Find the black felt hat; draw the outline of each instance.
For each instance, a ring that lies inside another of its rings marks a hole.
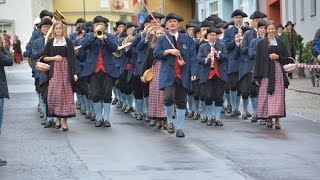
[[[101,16],[96,16],[93,20],[94,23],[102,22],[106,24],[110,21],[106,18]]]
[[[277,25],[277,29],[281,27],[283,29],[285,29],[282,24],[278,24],[280,25]]]
[[[118,27],[120,25],[124,25],[125,26],[126,25],[126,21],[122,20],[120,20],[116,22],[116,27]]]
[[[207,20],[212,21],[216,22],[214,21],[221,20],[218,16],[219,15],[213,14],[211,15],[210,16],[205,19]]]
[[[248,17],[248,15],[241,10],[239,9],[237,9],[232,13],[231,18],[234,18],[232,17],[237,16]]]
[[[198,25],[196,23],[190,22],[186,24],[186,29],[187,29],[191,27],[196,27]]]
[[[293,21],[288,21],[286,25],[284,26],[287,27],[288,25],[292,25],[293,28],[295,24],[291,22]]]
[[[42,10],[44,11],[41,11],[39,16],[41,20],[44,16],[51,16],[49,17],[53,18],[53,13],[47,10]]]
[[[166,23],[168,20],[175,19],[179,22],[181,22],[185,20],[180,16],[174,13],[169,13],[166,17]]]
[[[224,25],[228,23],[224,21],[222,21],[216,24],[215,25],[216,28],[223,28]]]
[[[75,24],[82,23],[86,23],[86,20],[82,18],[78,18]]]
[[[216,26],[212,26],[208,28],[210,29],[207,30],[207,34],[212,33],[216,33],[217,35],[222,33],[220,29],[215,27]]]
[[[209,27],[213,25],[213,23],[208,20],[203,20],[205,21],[201,22],[200,27]]]
[[[188,22],[191,23],[200,24],[201,23],[198,19],[194,18],[196,19],[192,19],[191,21]]]
[[[230,22],[225,24],[223,27],[225,29],[229,29],[227,28],[231,25],[234,25],[234,23],[235,22],[231,21]]]
[[[266,18],[267,16],[267,15],[259,11],[255,11],[250,17],[250,19],[255,19]]]
[[[153,12],[151,13],[154,17],[155,18],[159,18],[160,20],[164,18],[165,16],[162,14],[157,12]],[[150,21],[152,18],[152,17],[149,13],[148,17]]]
[[[52,25],[53,24],[51,20],[46,18],[42,19],[40,23],[38,25],[39,29],[40,27],[41,29],[42,25]]]
[[[126,29],[133,27],[138,27],[138,25],[133,22],[128,22],[126,25]]]

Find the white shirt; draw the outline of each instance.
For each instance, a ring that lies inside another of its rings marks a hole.
[[[66,46],[67,45],[65,37],[62,37],[63,44],[62,45],[58,44],[57,43],[57,39],[55,38],[54,37],[53,46]]]
[[[178,31],[174,34],[170,34],[172,33],[169,34],[175,36],[176,40],[177,40],[179,36],[179,32]]]

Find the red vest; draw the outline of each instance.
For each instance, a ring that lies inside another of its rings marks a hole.
[[[181,79],[180,64],[179,66],[178,59],[180,58],[176,57],[175,60],[175,77],[179,77],[177,78]],[[178,47],[178,39],[176,41],[176,47]],[[180,31],[178,37],[179,39],[180,33]]]
[[[215,58],[214,65],[214,69],[211,69],[211,67],[208,75],[208,79],[212,79],[215,75],[219,77],[220,78],[219,68],[218,65],[218,61],[216,57]]]
[[[95,69],[95,73],[97,73],[101,70],[105,73],[107,73],[104,66],[103,62],[102,51],[100,47],[99,51],[97,64]]]

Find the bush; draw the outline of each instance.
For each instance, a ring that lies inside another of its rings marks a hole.
[[[299,62],[303,62],[306,63],[310,61],[312,56],[311,50],[312,50],[313,43],[312,39],[311,41],[307,42],[303,48],[300,54],[302,55],[300,57],[302,58],[299,58]]]
[[[302,57],[302,53],[304,46],[303,40],[304,38],[299,34],[297,34],[297,45],[296,49],[297,47],[296,51],[298,54],[298,60],[300,63],[305,62],[303,58]]]

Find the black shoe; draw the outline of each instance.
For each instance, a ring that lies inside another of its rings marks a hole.
[[[95,121],[96,114],[95,116],[95,114],[91,114],[90,119],[90,121]]]
[[[261,119],[260,121],[260,125],[266,125],[266,120],[265,119]]]
[[[55,128],[58,129],[62,128],[61,127],[61,124],[57,125],[58,124],[55,124]]]
[[[80,109],[81,107],[81,105],[79,101],[76,101],[76,109]]]
[[[231,117],[236,117],[236,112],[237,111],[233,110],[232,111],[230,114]]]
[[[63,131],[68,131],[68,126],[67,128],[63,128]]]
[[[44,118],[44,114],[41,110],[40,114],[40,118]]]
[[[96,121],[95,126],[96,127],[101,127],[102,125],[102,121]]]
[[[223,124],[221,120],[216,120],[216,124],[214,125],[219,126],[223,126]]]
[[[143,120],[143,115],[139,114],[136,116],[136,120]]]
[[[151,121],[151,117],[150,119],[147,115],[145,118],[145,122],[150,122]]]
[[[241,114],[241,113],[237,108],[236,110],[236,116],[240,116]]]
[[[52,121],[47,121],[45,125],[44,124],[44,128],[51,128],[53,125]]]
[[[154,127],[156,124],[156,120],[155,119],[151,119],[149,125],[150,123],[150,127]]]
[[[193,118],[193,117],[195,113],[193,110],[192,112],[188,112],[188,118]]]
[[[128,105],[123,105],[121,109],[123,111],[125,111],[127,106]]]
[[[251,113],[247,112],[247,117],[252,117]]]
[[[180,129],[178,131],[177,129],[176,136],[177,137],[185,137],[185,136],[184,132]]]
[[[85,108],[80,108],[80,111],[81,115],[85,115],[86,114],[85,110],[86,112]]]
[[[85,115],[85,119],[90,119],[91,115],[90,113],[86,113]]]
[[[171,134],[173,134],[175,131],[173,123],[169,123],[167,128],[167,132]]]
[[[196,111],[193,116],[193,120],[198,120],[199,116],[200,118],[200,113],[199,115]]]
[[[3,166],[7,164],[7,161],[0,159],[0,166]]]
[[[208,120],[209,119],[205,116],[201,118],[201,123],[206,123]]]
[[[122,102],[117,102],[116,106],[117,108],[121,108],[122,106]]]
[[[188,116],[188,110],[186,108],[185,112],[185,116]]]
[[[251,119],[251,122],[257,122],[258,120],[257,115],[253,115]]]
[[[104,123],[102,125],[105,127],[111,127],[111,125],[110,121],[106,120],[105,121],[101,123]]]
[[[245,121],[248,117],[247,113],[245,111],[242,115],[242,119],[245,119]]]
[[[230,114],[232,112],[232,108],[231,105],[227,105],[226,110],[225,109],[226,113]]]
[[[116,98],[114,98],[111,103],[112,105],[116,105],[118,101],[118,99]]]
[[[213,122],[212,118],[211,120],[210,118],[207,122],[207,126],[212,126]]]
[[[46,119],[42,119],[41,121],[41,125],[45,125],[46,123]]]
[[[124,109],[124,113],[128,113],[133,112],[133,108],[128,106],[127,106],[125,110]]]

